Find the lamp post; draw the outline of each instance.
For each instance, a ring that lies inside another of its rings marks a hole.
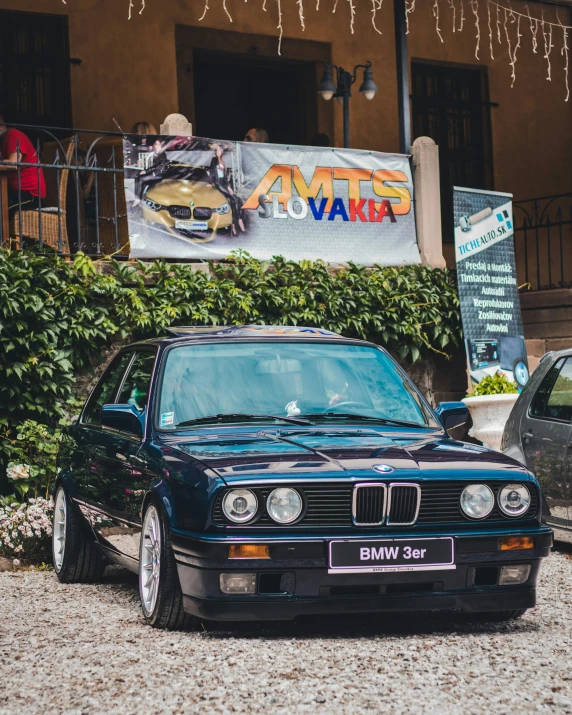
[[[364,64],[359,64],[355,66],[352,74],[342,67],[325,62],[325,69],[317,92],[327,101],[335,97],[343,106],[344,147],[349,149],[350,135],[349,102],[351,95],[351,86],[356,82],[358,69],[364,68],[363,79],[359,92],[368,100],[372,100],[379,89],[373,80],[371,68],[372,64],[369,60]],[[333,81],[333,69],[336,73],[337,86]]]

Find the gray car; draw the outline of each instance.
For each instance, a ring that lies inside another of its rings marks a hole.
[[[504,452],[527,466],[536,476],[541,485],[544,496],[544,516],[548,524],[554,528],[556,539],[572,542],[572,475],[570,461],[572,457],[572,349],[545,354],[516,402],[505,427],[501,448]]]

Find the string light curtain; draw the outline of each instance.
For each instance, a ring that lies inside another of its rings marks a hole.
[[[570,97],[569,76],[569,32],[572,28],[560,20],[558,6],[555,7],[556,21],[546,19],[543,5],[540,17],[531,15],[529,4],[524,5],[524,13],[513,9],[511,0],[433,0],[432,9],[437,37],[440,42],[445,42],[441,28],[446,19],[441,11],[448,8],[451,18],[453,32],[463,32],[466,25],[475,27],[475,58],[480,61],[482,31],[488,36],[488,51],[493,61],[495,42],[500,45],[506,44],[511,72],[511,87],[515,85],[518,54],[523,38],[523,30],[528,31],[534,54],[542,54],[547,66],[547,81],[552,80],[552,51],[558,41],[564,67],[565,89],[564,101],[568,102]],[[261,0],[263,11],[267,12],[269,3],[275,4],[277,10],[278,52],[280,56],[284,29],[282,3],[286,0]],[[377,33],[383,34],[379,28],[377,15],[382,9],[384,0],[366,0],[369,4],[372,25]],[[354,35],[357,13],[356,0],[341,0],[349,6],[349,31]],[[132,19],[133,11],[143,14],[147,0],[128,0],[128,19]],[[416,0],[406,0],[406,13],[407,33],[409,33],[410,19],[416,9]],[[301,29],[305,31],[304,0],[294,0],[297,5]],[[210,9],[209,0],[204,0],[203,12],[198,19],[202,22]],[[233,20],[227,6],[227,0],[217,0],[222,6],[231,24]],[[339,0],[334,0],[330,5],[333,14],[337,11]],[[316,10],[329,11],[320,6],[320,0],[310,0],[316,3]],[[66,5],[68,0],[61,0]]]
[[[547,80],[551,82],[552,76],[551,54],[556,38],[560,36],[560,53],[563,58],[564,67],[565,93],[564,101],[568,102],[570,97],[569,78],[569,32],[572,26],[564,24],[560,19],[558,6],[555,7],[557,22],[546,20],[543,6],[540,17],[532,17],[528,3],[524,5],[525,12],[515,11],[510,0],[505,3],[494,0],[467,0],[467,12],[471,12],[475,30],[475,58],[480,60],[481,38],[481,26],[488,35],[488,49],[491,60],[494,60],[494,47],[495,41],[500,45],[506,43],[511,71],[511,87],[515,85],[517,58],[523,36],[522,30],[525,26],[530,34],[533,53],[539,54],[539,31],[543,42],[544,50],[543,56],[547,64]],[[462,32],[465,24],[465,0],[445,0],[452,16],[452,32]],[[440,25],[441,13],[439,9],[444,0],[433,0],[433,15],[435,19],[435,28],[440,41],[444,42]],[[415,11],[416,0],[406,0],[406,10],[407,32],[409,32],[409,15]]]

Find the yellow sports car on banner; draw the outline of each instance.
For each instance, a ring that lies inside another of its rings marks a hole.
[[[227,199],[222,192],[209,183],[209,174],[205,168],[196,168],[183,179],[166,179],[152,186],[147,190],[143,199],[143,215],[145,222],[159,224],[170,233],[197,241],[205,242],[210,241],[215,237],[217,231],[224,229],[228,231],[232,225],[232,213]]]

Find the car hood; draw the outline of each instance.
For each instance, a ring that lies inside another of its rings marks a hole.
[[[150,199],[165,206],[176,205],[191,205],[203,207],[216,208],[226,202],[224,195],[216,188],[202,181],[180,180],[172,180],[166,179],[148,190],[146,196]]]
[[[529,479],[529,473],[521,464],[499,452],[472,444],[456,441],[442,434],[424,430],[406,433],[400,432],[387,433],[374,430],[341,430],[305,429],[282,431],[261,431],[255,434],[212,434],[203,436],[171,435],[162,437],[161,441],[170,448],[184,453],[213,471],[228,483],[262,480],[271,481],[299,481],[314,477],[321,479],[361,479],[365,478],[394,479]],[[385,465],[390,468],[383,474],[374,469],[374,465]]]

